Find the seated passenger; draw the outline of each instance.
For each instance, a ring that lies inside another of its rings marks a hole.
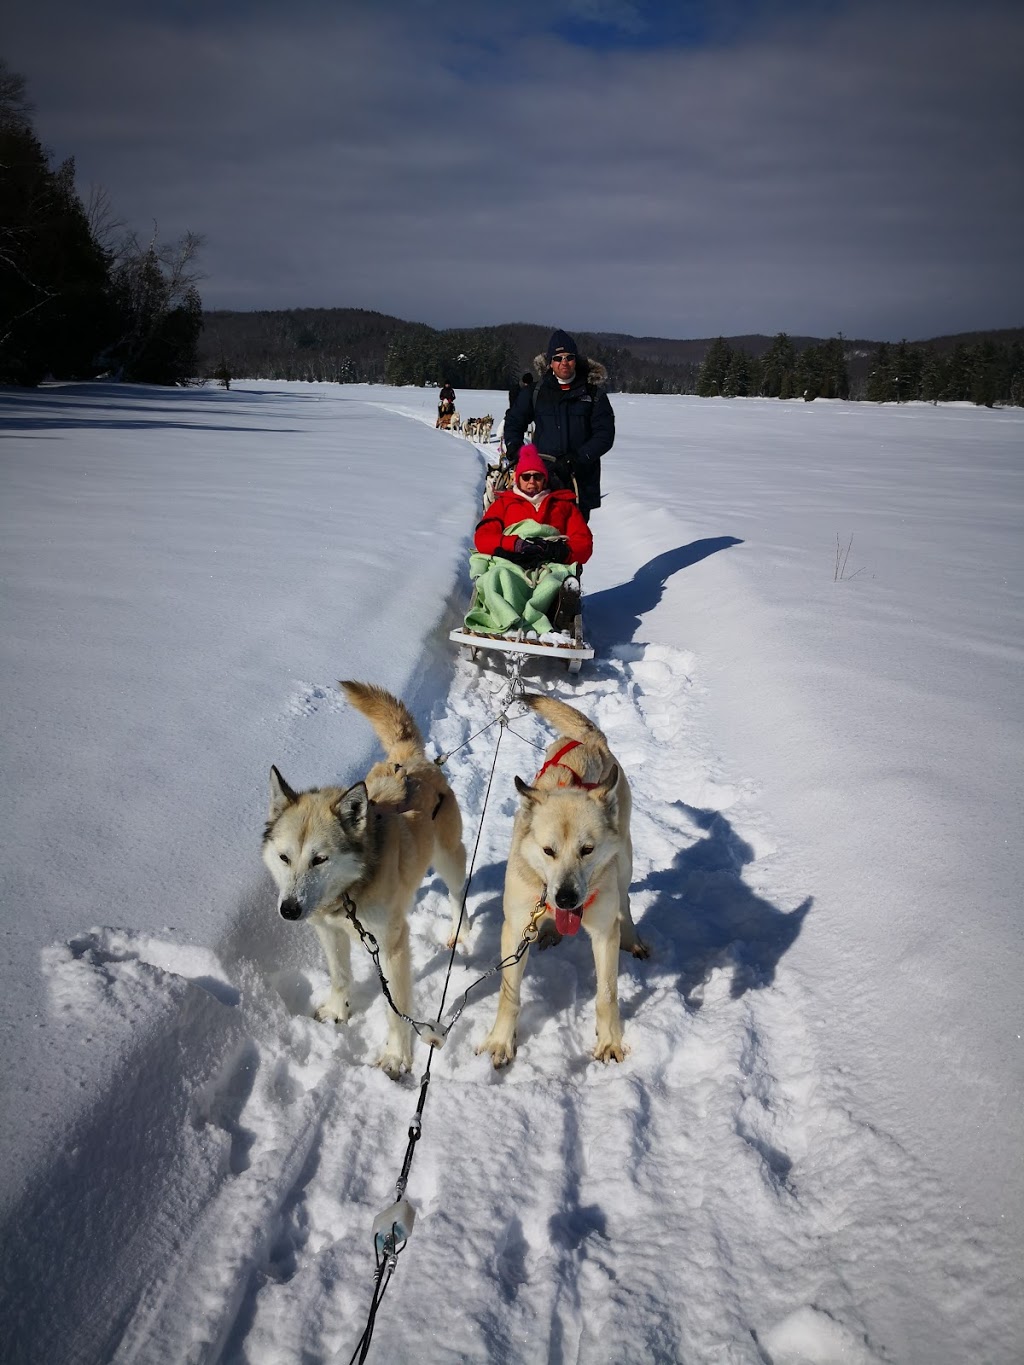
[[[578,599],[577,573],[593,552],[592,534],[570,489],[549,490],[547,469],[533,444],[522,447],[515,471],[513,487],[498,493],[476,528],[469,572],[476,585],[474,600],[465,622],[466,628],[477,633],[501,635],[522,631],[528,636],[552,635],[560,597]]]

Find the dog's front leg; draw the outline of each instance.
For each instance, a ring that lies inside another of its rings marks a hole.
[[[347,1023],[350,1015],[351,963],[349,934],[339,925],[323,920],[315,920],[313,924],[326,956],[331,985],[331,990],[326,1000],[316,1009],[314,1017],[321,1022]]]
[[[618,958],[620,947],[619,927],[616,919],[608,931],[600,930],[591,933],[596,975],[596,1021],[597,1043],[594,1054],[596,1059],[622,1061],[625,1053],[623,1045],[617,992]]]
[[[409,931],[404,922],[400,929],[388,936],[382,950],[382,967],[394,1005],[405,1015],[411,1015],[412,994],[411,989],[411,968]],[[412,1070],[412,1026],[388,1005],[388,1034],[386,1046],[378,1058],[377,1064],[391,1079],[398,1079],[404,1071]]]
[[[489,1052],[495,1068],[500,1068],[512,1061],[516,1053],[516,1033],[521,1001],[521,986],[529,950],[516,962],[502,969],[497,1016],[491,1031],[477,1049],[478,1053]],[[523,929],[527,921],[511,923],[507,917],[503,923],[501,942],[502,961],[513,956],[522,940]]]

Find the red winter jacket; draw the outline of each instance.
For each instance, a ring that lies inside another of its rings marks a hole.
[[[536,507],[513,488],[500,493],[484,514],[475,531],[474,544],[477,551],[491,556],[498,551],[513,553],[516,536],[505,534],[505,528],[527,519],[549,524],[567,537],[572,562],[583,564],[591,557],[593,546],[592,534],[579,509],[573,491],[566,489],[550,490]]]

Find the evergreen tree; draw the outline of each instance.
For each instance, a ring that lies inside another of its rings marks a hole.
[[[758,395],[762,392],[763,384],[763,363],[761,357],[748,356],[748,394],[752,396]]]
[[[48,374],[60,379],[89,376],[109,322],[108,261],[90,230],[86,214],[74,188],[74,162],[69,159],[54,171],[31,126],[23,79],[0,62],[0,382],[34,385]]]
[[[423,385],[436,382],[437,387],[447,377],[437,360],[433,334],[429,328],[421,325],[412,325],[407,329],[396,334],[389,343],[385,365],[385,382],[397,385]]]
[[[850,383],[843,338],[841,334],[826,342],[819,348],[820,356],[820,392],[823,397],[847,400],[850,395]]]
[[[964,401],[970,396],[971,378],[971,360],[968,347],[963,343],[957,343],[950,355],[945,367],[945,383],[939,398],[943,401]]]
[[[810,345],[798,354],[795,372],[795,391],[807,401],[812,401],[823,392],[823,362],[820,348]]]
[[[790,398],[794,391],[794,376],[796,365],[796,353],[794,345],[786,333],[779,333],[762,359],[762,375],[759,393],[767,397]]]
[[[998,347],[991,341],[983,341],[973,348],[970,367],[970,397],[975,404],[991,408],[1008,385],[1004,384],[1005,364]]]
[[[1015,341],[1010,345],[1007,364],[1007,401],[1018,406],[1024,406],[1024,346],[1021,342]]]
[[[890,362],[889,369],[891,390],[894,400],[898,403],[912,401],[919,397],[922,357],[919,349],[908,345],[904,338],[890,353]]]
[[[141,247],[133,235],[125,238],[115,251],[101,241],[75,189],[73,159],[52,170],[31,125],[24,80],[0,62],[0,382],[36,384],[49,373],[56,378],[87,377],[113,364],[125,378],[162,383],[180,383],[195,375],[203,311],[192,267],[200,239],[189,233],[174,247]],[[102,224],[107,211],[104,199],[97,207],[97,223]]]
[[[922,400],[933,403],[937,402],[941,396],[946,383],[945,366],[941,358],[932,346],[927,346],[922,353],[921,366],[920,396]]]
[[[869,401],[880,403],[894,401],[896,392],[892,372],[892,349],[889,343],[883,342],[876,349],[868,376],[866,388],[866,396]]]
[[[720,335],[711,345],[699,371],[697,383],[697,395],[705,397],[722,395],[726,377],[732,357],[732,350]]]
[[[751,392],[751,369],[750,358],[744,350],[738,348],[732,352],[727,370],[722,385],[722,397],[741,397],[748,396]]]

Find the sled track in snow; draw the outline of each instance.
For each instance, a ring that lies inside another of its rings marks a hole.
[[[428,1361],[770,1361],[774,1350],[821,1342],[854,1363],[886,1360],[858,1323],[856,1256],[848,1242],[892,1237],[891,1209],[878,1206],[886,1168],[912,1185],[908,1157],[883,1135],[862,1129],[844,1106],[841,1083],[822,1074],[798,981],[778,979],[779,964],[800,931],[810,900],[776,906],[744,879],[744,868],[772,863],[771,832],[756,828],[751,791],[725,770],[707,742],[693,658],[652,644],[596,661],[578,681],[540,674],[535,685],[569,699],[606,731],[634,790],[634,916],[651,960],[620,959],[620,1000],[629,1055],[621,1066],[594,1062],[593,962],[586,934],[529,957],[516,1062],[499,1074],[474,1049],[491,1023],[497,977],[475,994],[435,1062],[408,1191],[419,1217],[378,1318],[371,1358]],[[385,1034],[385,1007],[368,961],[357,954],[352,1023],[339,1031],[313,1022],[310,1002],[327,987],[322,962],[273,925],[269,892],[248,910],[252,930],[213,952],[118,930],[96,930],[49,956],[50,987],[64,1011],[132,1010],[132,1000],[162,992],[170,1025],[113,1083],[146,1104],[146,1075],[155,1068],[178,1109],[164,1114],[160,1165],[142,1160],[125,1173],[124,1193],[142,1235],[93,1242],[101,1306],[69,1339],[70,1310],[36,1322],[17,1339],[27,1361],[63,1343],[62,1359],[158,1365],[188,1361],[256,1365],[348,1359],[363,1328],[372,1282],[371,1220],[392,1201],[426,1050],[417,1042],[416,1075],[396,1086],[370,1064]],[[531,776],[549,733],[529,715],[504,734],[468,904],[472,927],[468,951],[455,961],[447,1006],[499,956],[502,875],[516,802],[512,775]],[[494,716],[503,674],[459,659],[449,697],[423,729],[444,752],[473,847],[498,728],[459,748]],[[418,1017],[436,1014],[448,962],[444,890],[431,880],[413,912],[414,998]],[[83,1163],[106,1161],[99,1115],[82,1136]],[[904,1231],[909,1254],[935,1260],[945,1253]],[[922,1203],[941,1196],[919,1175]],[[314,702],[292,699],[299,720]],[[311,687],[317,705],[334,694]]]

